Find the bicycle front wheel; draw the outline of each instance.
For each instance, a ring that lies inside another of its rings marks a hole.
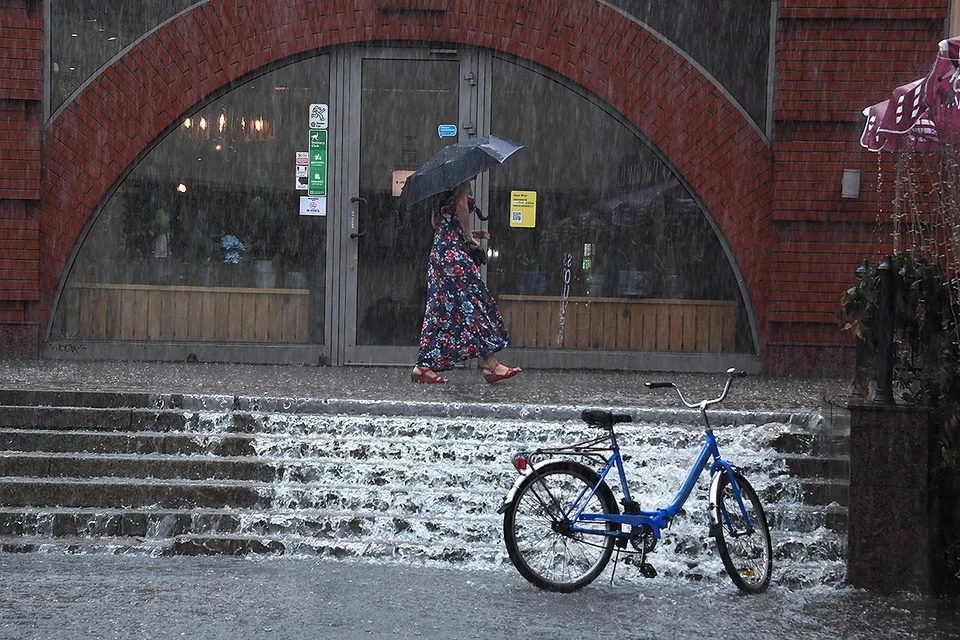
[[[725,568],[735,585],[745,593],[759,593],[764,591],[769,584],[772,571],[772,547],[767,519],[754,489],[739,472],[733,472],[752,528],[747,526],[746,520],[735,495],[728,473],[721,471],[717,489],[718,498],[714,515],[719,525],[716,530],[716,543]]]
[[[612,554],[615,539],[609,533],[619,528],[615,523],[576,521],[576,527],[587,531],[571,531],[571,520],[579,512],[594,514],[618,514],[619,510],[614,496],[604,482],[593,492],[600,479],[593,470],[577,462],[559,461],[545,465],[526,478],[517,489],[515,498],[504,514],[504,540],[510,559],[519,572],[531,583],[545,590],[568,593],[578,590],[591,582],[603,571]]]

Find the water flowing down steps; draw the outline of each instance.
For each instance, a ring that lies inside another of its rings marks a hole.
[[[392,402],[318,401],[210,396],[86,396],[27,392],[0,397],[0,548],[4,550],[172,554],[286,553],[358,558],[388,562],[448,563],[487,568],[507,563],[497,509],[516,475],[509,463],[512,453],[546,444],[571,443],[590,433],[575,407],[490,406]],[[848,474],[847,429],[814,413],[732,412],[714,412],[713,425],[725,457],[744,471],[760,494],[772,524],[777,582],[794,585],[840,582],[843,578]],[[703,437],[695,412],[636,408],[633,423],[619,427],[632,490],[646,508],[671,500]],[[723,575],[720,560],[707,533],[706,482],[704,478],[650,559],[661,574],[700,578]]]

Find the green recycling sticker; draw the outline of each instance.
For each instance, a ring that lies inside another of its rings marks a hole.
[[[326,196],[327,178],[327,130],[311,129],[309,133],[308,196]]]

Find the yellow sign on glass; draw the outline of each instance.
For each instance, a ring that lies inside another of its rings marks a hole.
[[[510,227],[533,228],[536,226],[536,197],[537,195],[535,191],[523,191],[513,190],[510,195]]]

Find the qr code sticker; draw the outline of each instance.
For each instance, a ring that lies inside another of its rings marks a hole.
[[[512,211],[511,214],[511,221],[514,222],[521,222],[522,220],[522,212],[520,211]]]

